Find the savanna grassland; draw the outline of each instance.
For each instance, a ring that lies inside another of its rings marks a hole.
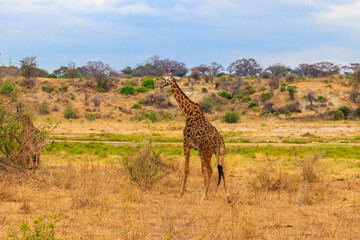
[[[262,93],[270,93],[267,79],[245,79],[238,96],[228,99],[219,95],[227,87],[202,80],[195,82],[184,78],[178,83],[193,101],[203,103],[207,109],[206,116],[222,134],[227,148],[225,173],[232,203],[227,205],[221,184],[217,189],[217,176],[215,156],[212,160],[214,169],[208,199],[200,204],[203,188],[203,181],[198,153],[192,150],[190,161],[190,173],[185,194],[179,197],[184,161],[182,145],[182,130],[186,121],[168,90],[151,89],[132,95],[119,94],[119,89],[129,85],[140,86],[142,79],[118,79],[107,93],[98,93],[87,79],[53,79],[37,78],[31,89],[21,84],[21,79],[9,78],[20,96],[32,111],[37,126],[50,119],[57,125],[48,135],[41,157],[41,165],[39,170],[18,174],[1,173],[0,186],[0,239],[21,239],[20,225],[24,220],[29,227],[40,226],[33,221],[43,216],[43,222],[49,228],[42,228],[43,233],[54,230],[56,238],[65,239],[360,239],[360,127],[356,110],[358,105],[348,99],[353,87],[350,79],[335,76],[324,79],[298,79],[290,84],[284,80],[269,98]],[[225,123],[224,116],[229,112],[236,112],[239,118],[236,123]],[[282,83],[297,87],[293,101],[288,90],[280,91]],[[319,101],[309,102],[306,97],[310,90],[315,92],[315,97],[324,96]],[[347,116],[343,112],[339,119],[335,112],[344,105],[350,110]],[[69,108],[77,113],[75,117],[65,117]],[[162,80],[154,78],[156,86]],[[145,165],[138,164],[149,158]]]

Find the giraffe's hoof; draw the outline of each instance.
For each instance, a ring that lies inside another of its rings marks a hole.
[[[181,189],[179,193],[179,196],[182,197],[184,195],[185,189]]]
[[[226,199],[228,204],[232,203],[231,202],[230,198],[227,194]]]
[[[200,202],[201,203],[205,202],[204,201],[208,199],[208,196],[205,194],[204,194],[201,199]]]

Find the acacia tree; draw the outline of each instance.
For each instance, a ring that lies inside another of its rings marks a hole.
[[[195,71],[196,70],[200,72],[201,74],[202,75],[208,73],[209,73],[211,72],[211,68],[205,65],[205,64],[201,64],[198,66],[194,66],[196,67],[191,68],[191,71]]]
[[[237,60],[230,64],[233,64],[235,73],[238,76],[255,76],[261,72],[262,70],[261,66],[259,65],[255,59],[251,58],[247,59],[243,58],[244,59]]]
[[[37,67],[37,62],[36,57],[26,57],[21,60],[20,61],[20,65],[21,65],[20,69],[21,75],[25,77],[26,78],[34,77],[36,73]]]
[[[165,59],[159,59],[161,58],[157,55],[155,55],[147,60],[147,63],[152,65],[159,69],[160,69],[160,75],[161,75],[165,74],[166,70],[172,70],[174,75],[181,77],[186,75],[188,72],[189,71],[185,63],[176,61],[175,60]]]
[[[76,66],[74,62],[69,62],[67,70],[67,73],[70,79],[71,77],[72,79],[76,77],[77,74],[77,70]]]
[[[210,73],[212,76],[216,76],[219,72],[220,70],[224,70],[223,66],[222,65],[215,62],[212,62],[209,67],[211,69]]]
[[[311,106],[314,104],[312,103],[316,101],[315,94],[313,91],[311,91],[307,93],[305,97],[305,100],[308,102],[310,102]]]
[[[276,64],[267,66],[269,67],[264,70],[271,72],[271,74],[275,76],[280,77],[284,72],[287,73],[291,71],[291,68],[284,65],[285,64],[278,63]]]

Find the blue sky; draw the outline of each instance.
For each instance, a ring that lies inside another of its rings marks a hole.
[[[10,59],[15,63],[27,56],[36,56],[40,67],[50,71],[71,61],[80,66],[91,60],[100,60],[119,70],[127,66],[133,67],[154,55],[184,62],[190,67],[215,61],[226,67],[232,62],[238,59],[253,57],[264,67],[276,63],[282,63],[294,67],[301,63],[308,62],[331,61],[338,64],[347,64],[353,62],[360,62],[360,0],[271,0],[241,0],[237,1],[227,0],[180,0],[174,1],[154,0],[150,1],[108,0],[0,0],[0,61],[7,65]]]

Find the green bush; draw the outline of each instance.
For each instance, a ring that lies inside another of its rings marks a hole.
[[[244,102],[248,102],[252,100],[252,99],[249,95],[242,98],[243,103]]]
[[[263,86],[258,90],[261,91],[265,91],[267,88],[264,86]]]
[[[220,96],[224,98],[231,99],[231,94],[226,91],[223,91],[219,93]]]
[[[96,120],[96,118],[95,114],[89,113],[90,114],[86,114],[85,117],[87,120],[92,121]]]
[[[143,93],[147,91],[147,88],[142,86],[138,88],[137,87],[136,92],[141,93]]]
[[[49,107],[46,101],[44,101],[41,105],[39,109],[39,114],[44,115],[49,114],[50,110],[49,112]]]
[[[139,103],[134,103],[132,106],[133,109],[141,109],[141,107]]]
[[[0,94],[4,94],[9,95],[14,89],[14,88],[13,84],[12,84],[8,82],[1,84],[0,89]]]
[[[344,119],[344,113],[342,111],[338,110],[334,111],[333,110],[333,114],[334,120],[340,120]]]
[[[237,123],[240,117],[238,112],[234,111],[226,113],[226,115],[224,117],[224,121],[227,123]]]
[[[44,85],[41,87],[42,91],[49,93],[53,92],[55,89],[55,87],[51,85]]]
[[[219,80],[225,82],[226,80],[226,76],[223,75],[219,77]]]
[[[147,89],[155,89],[155,84],[153,80],[153,79],[148,76],[146,77],[145,78],[142,83],[141,86],[146,88]]]
[[[51,217],[46,218],[39,217],[33,221],[33,225],[31,226],[28,222],[24,221],[21,223],[18,230],[12,229],[8,230],[7,236],[9,239],[24,240],[55,240],[60,238],[56,238],[56,233],[57,235],[58,231],[56,228],[56,224],[62,219],[55,214]]]
[[[285,117],[289,117],[293,114],[291,112],[287,111],[286,110]]]
[[[58,78],[56,74],[52,73],[50,74],[49,75],[48,73],[47,78]]]
[[[96,88],[99,93],[102,93],[107,91],[108,87],[108,79],[97,78],[96,81]]]
[[[59,89],[59,91],[64,92],[66,92],[68,90],[69,86],[66,84],[62,84]]]
[[[58,78],[63,79],[68,79],[69,77],[67,73],[66,73],[62,75]]]
[[[265,101],[269,99],[271,96],[271,94],[269,93],[262,93],[261,96],[261,101]]]
[[[359,116],[360,116],[360,105],[356,110],[356,115]]]
[[[120,93],[126,95],[133,95],[135,94],[135,90],[133,86],[125,86],[121,88]]]
[[[344,115],[344,119],[348,119],[349,116],[351,112],[350,108],[346,106],[343,106],[341,107],[337,110],[343,112]]]
[[[208,92],[207,88],[204,87],[200,90],[202,90],[202,93],[207,93]]]
[[[317,99],[318,102],[325,103],[326,102],[326,98],[322,96],[319,96]]]
[[[142,120],[146,118],[148,119],[153,123],[157,121],[158,119],[157,120],[157,116],[156,112],[151,111],[150,114],[146,113],[142,114],[140,118],[140,120]]]
[[[248,108],[253,108],[258,106],[259,105],[255,102],[251,102],[248,106]]]
[[[68,107],[67,105],[64,111],[64,117],[67,119],[76,119],[78,116],[78,112],[75,108],[74,110],[69,104]]]

